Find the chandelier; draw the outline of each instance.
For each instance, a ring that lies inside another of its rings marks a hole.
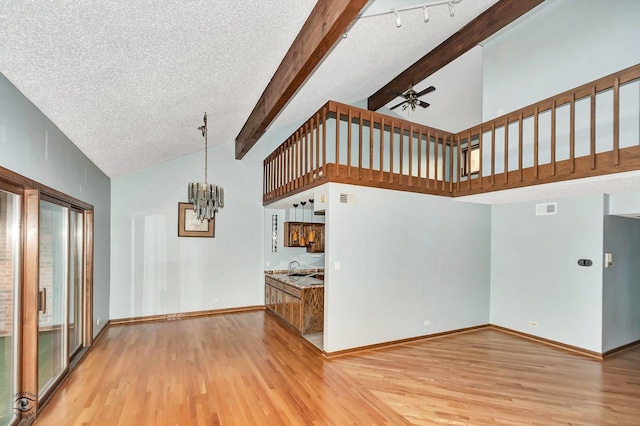
[[[204,124],[198,128],[204,137],[205,171],[204,183],[198,182],[190,182],[188,185],[188,199],[189,203],[193,204],[193,209],[197,217],[200,221],[213,219],[219,208],[224,208],[224,191],[222,187],[217,185],[208,183],[208,150],[207,127],[207,115],[205,111],[204,118]]]

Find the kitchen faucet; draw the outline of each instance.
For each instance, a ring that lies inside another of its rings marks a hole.
[[[294,264],[298,267],[300,267],[300,263],[296,260],[294,260],[289,262],[289,274],[293,273],[294,268]]]

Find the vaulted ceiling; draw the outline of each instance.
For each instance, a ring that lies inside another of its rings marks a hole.
[[[257,2],[223,0],[204,2],[198,0],[162,2],[147,0],[84,2],[79,1],[47,2],[15,0],[0,3],[0,71],[39,108],[93,161],[109,176],[115,177],[202,149],[202,136],[197,130],[205,110],[209,116],[209,143],[225,143],[235,139],[316,3],[311,0],[268,0]],[[455,15],[451,16],[447,4],[429,7],[430,20],[425,24],[422,8],[401,12],[402,26],[397,28],[394,14],[382,12],[434,2],[374,0],[364,9],[364,16],[353,21],[345,38],[341,38],[271,125],[275,127],[305,119],[329,99],[348,103],[366,99],[497,1],[493,0],[465,0],[455,5]]]

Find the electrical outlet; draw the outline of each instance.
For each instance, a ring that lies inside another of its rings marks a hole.
[[[341,265],[340,261],[335,261],[334,266],[334,270],[336,271],[340,271],[341,269]]]
[[[538,323],[534,321],[530,321],[529,324],[532,327],[537,327],[538,325]]]
[[[101,321],[101,320],[99,317],[96,322],[97,325],[100,325]]]
[[[424,322],[424,326],[429,326],[431,325],[431,321],[429,320],[425,320]]]

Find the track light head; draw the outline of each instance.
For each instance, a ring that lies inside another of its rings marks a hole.
[[[427,23],[428,23],[430,18],[429,15],[427,6],[425,6],[423,7],[424,17],[424,22]]]
[[[449,13],[452,18],[455,14],[455,5],[453,1],[451,1],[448,5],[449,9]]]
[[[399,28],[403,25],[402,24],[400,16],[397,10],[394,9],[393,12],[395,16],[395,19],[396,27]]]

